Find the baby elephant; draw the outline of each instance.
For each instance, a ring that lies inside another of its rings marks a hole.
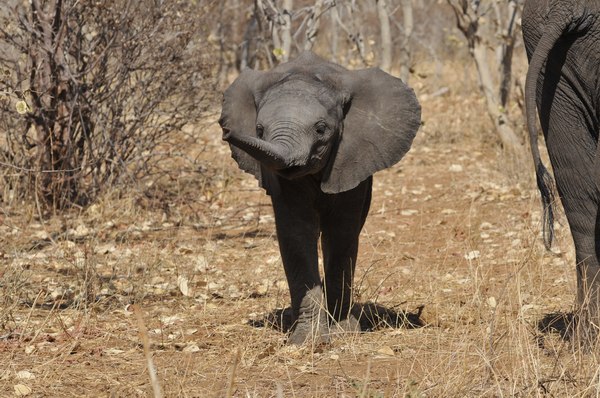
[[[299,345],[310,339],[314,342],[328,341],[329,327],[336,324],[346,330],[359,328],[357,320],[350,315],[353,278],[359,242],[359,235],[369,210],[372,187],[372,174],[396,163],[407,153],[420,125],[420,106],[413,91],[400,80],[376,68],[356,71],[351,71],[323,59],[310,52],[304,52],[296,59],[265,72],[246,69],[225,92],[220,120],[224,140],[229,143],[233,157],[241,169],[254,175],[271,198],[274,210],[278,242],[290,291],[292,312],[296,323],[287,342]],[[318,264],[318,240],[320,236],[325,276],[321,282]]]

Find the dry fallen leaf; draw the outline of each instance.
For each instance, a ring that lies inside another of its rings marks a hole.
[[[181,275],[179,275],[177,279],[177,284],[182,294],[187,297],[191,297],[193,295],[192,294],[191,290],[188,285],[188,280],[185,276]]]
[[[177,322],[181,320],[183,318],[179,315],[175,314],[176,315],[160,317],[160,319],[164,326],[165,325],[172,325]],[[159,331],[160,333],[160,328]]]
[[[18,379],[34,379],[35,377],[35,375],[27,370],[17,371],[16,375]]]
[[[480,257],[480,251],[476,250],[473,250],[464,255],[464,258],[467,260],[472,260],[476,259]]]
[[[194,250],[188,247],[180,246],[177,251],[181,254],[191,254],[195,251]]]
[[[21,384],[18,384],[14,386],[14,388],[15,396],[19,397],[28,396],[30,393],[31,395],[32,390],[31,388],[25,385]]]
[[[402,216],[410,216],[415,215],[419,213],[419,211],[414,209],[404,209],[406,210],[402,210],[401,213]]]
[[[387,356],[395,356],[395,352],[394,351],[391,347],[387,346],[385,346],[378,349],[377,352],[379,354]]]
[[[184,347],[182,351],[184,352],[191,353],[197,352],[201,350],[200,349],[198,345],[194,343],[193,343]]]
[[[197,272],[207,272],[209,269],[209,265],[207,260],[205,256],[201,255],[196,258],[196,262],[194,266],[194,271]]]

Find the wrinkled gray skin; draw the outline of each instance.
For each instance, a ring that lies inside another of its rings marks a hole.
[[[522,21],[523,35],[530,63],[526,83],[526,103],[528,127],[539,187],[545,207],[545,243],[549,247],[552,240],[552,179],[541,162],[537,142],[535,109],[537,108],[556,181],[556,186],[566,214],[575,245],[578,292],[577,297],[578,306],[576,335],[586,343],[594,342],[600,322],[600,280],[600,162],[598,140],[600,129],[600,0],[529,0],[525,2]]]
[[[271,197],[275,215],[277,236],[291,298],[291,304],[296,324],[287,342],[294,344],[327,341],[330,326],[357,330],[358,324],[350,314],[353,276],[355,267],[360,233],[370,207],[372,174],[399,161],[408,150],[420,124],[420,108],[413,91],[400,80],[377,69],[350,71],[322,59],[310,52],[305,52],[296,59],[265,72],[245,70],[225,92],[220,123],[223,130],[223,139],[229,143],[234,158],[241,169],[254,175]],[[324,278],[322,282],[318,267],[318,241],[320,237],[324,262]]]

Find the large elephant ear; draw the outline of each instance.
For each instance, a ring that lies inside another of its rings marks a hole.
[[[421,109],[413,90],[398,79],[377,68],[343,72],[338,82],[347,96],[346,112],[343,125],[343,131],[338,144],[338,148],[323,177],[321,188],[326,193],[336,193],[352,189],[376,172],[394,165],[407,153],[421,123]]]
[[[245,69],[224,93],[222,106],[222,110],[219,123],[222,128],[224,136],[231,134],[240,136],[247,135],[256,136],[257,104],[262,93],[271,83],[271,81],[274,77],[268,72],[257,71],[250,69]],[[244,151],[235,146],[230,144],[231,153],[233,158],[241,169],[255,176],[259,182],[262,187],[263,185],[262,176],[260,163]]]

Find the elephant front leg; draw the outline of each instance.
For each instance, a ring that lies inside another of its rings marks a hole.
[[[309,205],[310,201],[302,200],[302,195],[289,195],[284,191],[281,196],[276,196],[272,198],[275,214],[277,234],[280,250],[291,297],[291,305],[295,323],[288,340],[290,344],[302,344],[310,340],[317,344],[327,340],[327,316],[323,300],[323,294],[318,267],[318,249],[317,245],[319,233],[318,218],[314,209]]]
[[[330,233],[323,231],[322,241],[325,271],[324,284],[327,308],[328,313],[334,322],[333,328],[333,332],[339,331],[346,332],[356,332],[360,331],[360,326],[356,317],[351,314],[352,306],[353,284],[353,280],[358,249],[358,234],[334,233]]]
[[[351,313],[352,309],[353,281],[359,245],[359,236],[369,210],[371,195],[371,177],[354,189],[337,195],[333,204],[327,213],[322,216],[322,243],[325,275],[324,280],[325,291],[328,313],[343,331],[360,331],[358,320]]]

